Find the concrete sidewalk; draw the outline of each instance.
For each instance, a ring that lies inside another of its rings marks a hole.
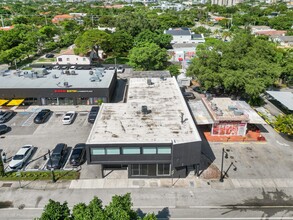
[[[189,177],[184,179],[173,179],[168,178],[164,179],[89,179],[66,181],[60,181],[53,183],[50,181],[21,181],[20,183],[16,181],[1,181],[0,186],[2,189],[9,188],[15,188],[13,189],[22,188],[44,190],[67,189],[127,189],[150,188],[208,188],[225,190],[244,188],[242,189],[261,188],[293,188],[293,179],[288,178],[270,179],[225,179],[224,182],[221,182],[217,179],[210,180],[198,179],[195,177]]]

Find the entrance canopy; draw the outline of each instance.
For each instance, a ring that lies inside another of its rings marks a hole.
[[[1,106],[8,102],[10,100],[0,99],[0,106]]]
[[[272,91],[266,91],[269,95],[286,107],[290,110],[293,111],[293,93],[291,92]]]
[[[25,100],[23,99],[14,99],[10,101],[7,105],[8,106],[18,106]]]

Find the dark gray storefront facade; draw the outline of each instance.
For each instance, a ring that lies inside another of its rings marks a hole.
[[[111,98],[114,92],[117,78],[115,73],[108,88],[94,87],[79,88],[77,87],[72,88],[70,87],[41,88],[0,88],[0,99],[24,99],[23,105],[93,105],[97,104],[97,100],[101,100],[106,103],[111,101]]]
[[[146,144],[134,143],[128,144],[124,143],[118,144],[103,144],[87,145],[87,160],[88,164],[101,164],[103,169],[128,169],[128,177],[131,178],[171,178],[169,177],[183,178],[187,176],[190,171],[198,172],[200,163],[201,147],[201,141],[197,142],[186,143],[178,144],[166,143]]]

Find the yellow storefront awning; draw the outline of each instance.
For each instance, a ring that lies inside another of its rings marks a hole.
[[[18,106],[25,100],[23,99],[14,99],[10,101],[7,105],[8,106]]]
[[[1,106],[8,102],[10,100],[0,99],[0,106]]]

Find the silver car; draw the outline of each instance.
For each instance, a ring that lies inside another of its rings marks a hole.
[[[24,165],[25,163],[31,155],[32,153],[34,148],[33,145],[26,145],[19,149],[19,150],[12,159],[9,164],[9,167],[14,170],[17,169],[21,169]]]

